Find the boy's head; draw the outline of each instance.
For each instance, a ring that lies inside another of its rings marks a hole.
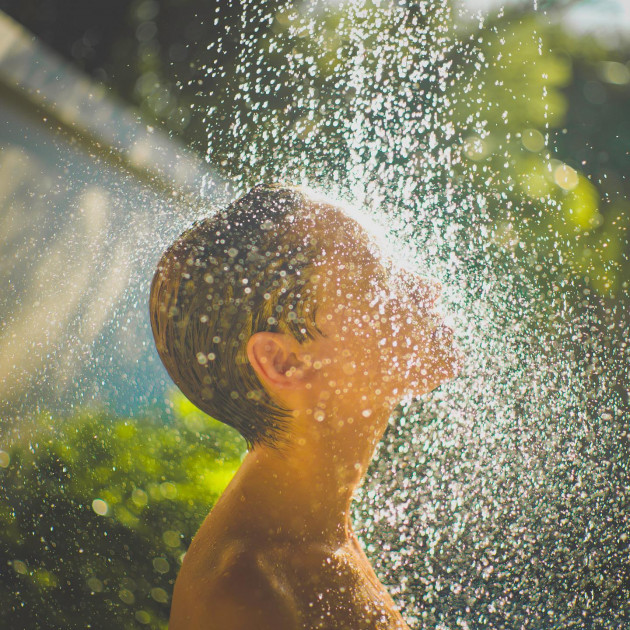
[[[198,407],[210,415],[236,428],[250,445],[262,442],[274,443],[281,439],[290,413],[273,400],[262,386],[248,360],[246,349],[249,338],[259,331],[284,332],[292,335],[300,342],[319,333],[315,320],[316,306],[312,299],[309,277],[312,263],[319,253],[318,244],[308,233],[308,198],[300,188],[276,185],[259,185],[233,203],[225,210],[195,224],[180,236],[162,256],[151,285],[150,306],[151,322],[157,349],[168,372],[183,393]]]
[[[192,226],[162,256],[151,287],[150,306],[152,328],[160,357],[171,377],[189,399],[202,410],[237,429],[250,445],[283,443],[294,410],[284,395],[297,387],[311,412],[325,401],[345,394],[368,407],[374,392],[381,397],[425,392],[457,372],[450,334],[431,309],[438,293],[434,284],[407,273],[392,273],[368,233],[337,206],[317,199],[305,188],[277,185],[259,185],[224,210]]]

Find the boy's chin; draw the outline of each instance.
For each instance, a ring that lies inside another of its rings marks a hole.
[[[431,366],[431,369],[424,368],[419,370],[414,374],[409,374],[406,386],[404,389],[406,396],[416,397],[424,395],[429,393],[445,383],[450,381],[457,377],[461,371],[463,364],[463,355],[458,352],[450,357],[442,359],[438,365]]]

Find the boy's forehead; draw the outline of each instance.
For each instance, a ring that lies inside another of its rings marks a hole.
[[[356,257],[363,258],[367,256],[371,258],[381,258],[385,244],[376,226],[370,222],[369,218],[352,208],[330,203],[312,203],[310,208],[314,231],[317,239],[322,245],[326,253],[348,257]]]

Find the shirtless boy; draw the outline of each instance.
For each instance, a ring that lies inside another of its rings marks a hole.
[[[157,347],[167,371],[186,396],[202,410],[237,429],[250,446],[243,464],[193,539],[175,584],[169,630],[399,630],[408,628],[368,561],[352,529],[349,512],[352,495],[363,476],[395,406],[405,397],[422,395],[457,374],[459,357],[452,344],[452,332],[432,309],[440,291],[437,283],[394,269],[368,231],[345,210],[300,187],[261,184],[230,205],[228,209],[192,226],[162,256],[150,290],[151,321]]]

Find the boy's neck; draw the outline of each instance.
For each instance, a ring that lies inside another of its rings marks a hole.
[[[350,507],[353,493],[363,477],[387,423],[389,413],[384,410],[381,414],[355,426],[339,422],[341,418],[335,418],[335,430],[318,425],[315,431],[298,433],[283,450],[258,445],[247,455],[240,469],[222,497],[221,503],[229,507],[233,532],[246,538],[254,538],[257,543],[272,542],[308,542],[335,545],[342,545],[351,536]],[[312,426],[312,422],[302,423],[295,417],[296,426]]]

